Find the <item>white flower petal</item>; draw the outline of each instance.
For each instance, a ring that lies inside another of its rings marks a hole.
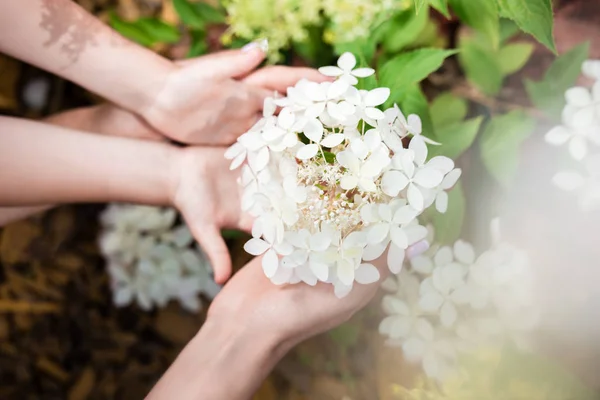
[[[443,325],[448,328],[452,327],[455,322],[457,318],[457,312],[456,308],[453,304],[449,302],[445,302],[440,311],[440,320]]]
[[[371,119],[374,120],[380,120],[384,118],[384,113],[380,110],[376,108],[372,107],[369,107],[364,110],[366,116]]]
[[[269,154],[269,150],[267,147],[263,147],[256,153],[250,153],[248,157],[249,157],[248,161],[249,165],[255,173],[260,171],[266,167],[268,163],[270,158]]]
[[[364,78],[373,75],[375,72],[375,70],[371,68],[359,68],[352,70],[352,75],[357,76],[355,77]]]
[[[345,285],[350,285],[353,283],[355,275],[355,268],[351,261],[344,259],[340,259],[337,264],[337,274],[340,281]]]
[[[428,291],[422,294],[419,300],[419,305],[424,311],[431,312],[436,312],[440,308],[443,303],[444,299],[438,292],[434,291]]]
[[[441,183],[444,177],[442,173],[438,170],[434,168],[429,168],[425,167],[416,171],[416,172],[413,178],[413,181],[422,187],[431,189],[435,187]]]
[[[411,206],[415,208],[418,211],[422,211],[424,207],[424,199],[423,195],[419,189],[412,183],[408,185],[407,198]]]
[[[370,91],[366,95],[364,100],[364,104],[368,107],[373,107],[378,106],[382,104],[389,98],[390,94],[390,89],[382,87],[383,88],[377,88]]]
[[[572,134],[568,129],[563,126],[556,126],[546,133],[545,137],[545,141],[550,144],[555,145],[561,145],[567,142],[572,135]]]
[[[390,230],[390,236],[393,243],[397,246],[402,249],[406,249],[409,246],[408,239],[405,230],[397,226],[393,226]]]
[[[565,97],[568,103],[577,107],[584,107],[592,103],[592,98],[590,92],[587,88],[581,87],[574,87],[569,89],[565,93]]]
[[[465,264],[469,265],[473,263],[475,259],[475,253],[473,247],[468,243],[462,240],[458,240],[454,245],[454,254],[456,259],[461,262]]]
[[[427,157],[428,152],[426,144],[421,136],[414,136],[411,140],[409,144],[409,149],[414,152],[414,163],[418,165],[423,165]]]
[[[337,64],[339,68],[346,72],[348,72],[352,70],[356,65],[356,60],[355,56],[351,53],[350,52],[346,52],[342,54],[338,60]]]
[[[312,118],[306,122],[303,131],[304,135],[313,142],[318,143],[320,142],[323,136],[324,129],[322,123],[318,119]]]
[[[316,144],[310,144],[304,146],[297,150],[296,157],[301,160],[306,160],[311,158],[315,156],[318,152],[319,146]]]
[[[309,264],[310,269],[312,272],[317,278],[319,280],[323,282],[327,281],[329,277],[329,268],[327,264],[320,263],[311,261]]]
[[[384,173],[381,183],[381,188],[384,193],[391,197],[395,197],[398,196],[399,192],[405,188],[409,182],[407,177],[402,173],[398,171],[393,170]]]
[[[318,68],[320,69],[317,70],[322,74],[326,76],[335,77],[341,76],[344,72],[343,70],[338,67],[334,66],[326,66]]]
[[[335,147],[342,143],[345,139],[345,136],[342,134],[330,134],[321,141],[321,145],[324,147],[331,148]]]
[[[555,174],[552,180],[554,184],[563,190],[570,191],[575,190],[583,186],[585,182],[584,178],[579,173],[575,172],[568,172],[566,171]]]
[[[403,266],[405,255],[405,250],[399,247],[392,243],[388,249],[387,260],[387,264],[389,269],[392,273],[397,274],[401,271]]]
[[[443,191],[442,191],[437,194],[435,201],[435,206],[437,211],[441,213],[445,213],[447,210],[449,197],[447,193]]]
[[[287,107],[284,107],[280,112],[277,119],[278,123],[279,126],[287,130],[287,129],[291,128],[295,121],[295,117],[293,113],[291,108]]]
[[[350,87],[348,83],[343,80],[338,80],[332,83],[331,83],[327,91],[327,98],[330,99],[336,99],[343,95],[348,89]]]
[[[368,243],[373,245],[383,243],[388,236],[389,232],[389,224],[385,223],[379,223],[369,228],[367,235]]]
[[[412,114],[408,116],[408,120],[409,132],[414,134],[419,136],[422,132],[422,124],[421,120],[419,116],[415,114]]]
[[[569,143],[569,151],[574,159],[580,161],[584,159],[587,154],[587,144],[585,138],[578,136],[574,136]]]
[[[355,188],[358,184],[359,180],[356,176],[350,175],[346,175],[341,178],[340,183],[340,187],[345,190],[350,190]]]
[[[461,169],[457,168],[448,173],[444,178],[440,186],[442,190],[447,190],[453,187],[456,183],[460,177],[462,173]]]
[[[412,269],[422,274],[430,274],[433,269],[433,263],[431,258],[423,255],[418,255],[420,256],[413,257],[410,261]]]
[[[355,279],[358,283],[363,284],[370,284],[379,281],[380,277],[380,274],[377,268],[371,264],[366,263],[360,265],[355,272]]]
[[[449,246],[444,246],[438,250],[434,258],[435,265],[439,267],[447,265],[453,262],[453,255],[452,251]]]
[[[260,255],[267,251],[271,247],[268,243],[261,239],[255,238],[251,239],[245,243],[244,248],[245,251],[250,254],[256,256]]]
[[[372,245],[368,245],[364,248],[363,253],[363,257],[361,258],[365,261],[372,261],[378,258],[383,254],[387,247],[387,242],[383,243],[379,243]]]
[[[279,259],[277,255],[274,250],[268,250],[264,255],[262,260],[262,264],[263,270],[265,274],[268,278],[272,278],[277,271],[279,263]]]

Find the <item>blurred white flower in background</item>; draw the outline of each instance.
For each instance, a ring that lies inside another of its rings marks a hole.
[[[421,363],[424,371],[429,377],[441,380],[455,365],[460,354],[493,344],[502,345],[507,338],[524,347],[528,341],[528,333],[536,326],[538,311],[533,298],[533,272],[527,256],[524,252],[506,243],[497,243],[477,257],[473,246],[459,239],[453,246],[434,246],[426,253],[411,259],[410,266],[383,283],[383,288],[393,293],[384,296],[382,306],[387,316],[380,323],[379,332],[387,337],[389,345],[401,347],[407,360]]]
[[[565,96],[567,104],[563,110],[562,116],[563,124],[553,128],[545,136],[546,142],[558,146],[568,143],[569,152],[574,159],[584,165],[584,173],[573,170],[558,172],[553,178],[554,184],[564,190],[574,192],[577,197],[580,208],[584,211],[590,211],[600,207],[600,60],[588,60],[583,63],[582,70],[583,74],[596,81],[591,88],[581,87],[574,87],[567,90]]]
[[[145,310],[149,310],[156,306],[163,307],[171,300],[179,301],[184,308],[190,311],[198,311],[201,307],[199,295],[203,294],[209,298],[215,297],[220,288],[212,279],[207,259],[200,249],[191,247],[194,240],[188,228],[184,225],[174,226],[178,215],[174,209],[157,207],[121,204],[110,204],[101,216],[100,220],[102,229],[99,241],[101,252],[107,261],[107,269],[110,277],[114,303],[120,307],[135,303]]]

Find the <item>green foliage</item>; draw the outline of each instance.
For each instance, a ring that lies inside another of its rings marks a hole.
[[[383,38],[383,47],[385,51],[394,53],[406,48],[414,42],[424,30],[428,21],[428,14],[424,12],[416,13],[410,9],[396,15],[386,23],[386,34]]]
[[[414,0],[415,6],[416,14],[420,14],[420,12],[423,8],[427,9],[426,8],[429,2],[428,0]]]
[[[204,54],[207,52],[208,48],[206,41],[206,33],[200,30],[190,31],[191,40],[191,44],[186,57],[189,58],[196,57]]]
[[[510,185],[516,174],[518,165],[519,150],[521,143],[531,135],[535,126],[535,120],[527,115],[523,111],[517,110],[501,116],[493,117],[485,128],[481,136],[480,147],[482,160],[486,168],[496,180],[506,187]]]
[[[439,96],[434,100],[430,108],[433,124],[435,131],[435,139],[442,145],[433,146],[429,146],[429,157],[443,155],[455,160],[462,155],[473,143],[479,130],[483,117],[478,117],[466,120],[464,119],[467,113],[467,105],[465,100],[448,93]]]
[[[468,80],[477,87],[484,93],[488,95],[496,95],[500,90],[505,77],[520,70],[528,61],[533,51],[533,44],[522,42],[516,42],[505,44],[505,40],[509,39],[514,30],[510,29],[510,25],[502,24],[508,27],[502,33],[503,40],[497,49],[490,48],[489,42],[484,36],[480,35],[465,36],[461,38],[460,45],[459,61],[464,69]]]
[[[141,18],[132,22],[123,20],[113,12],[109,17],[109,22],[112,28],[125,37],[135,42],[148,47],[158,43],[177,43],[180,39],[180,34],[176,27],[174,27],[156,18]]]
[[[400,93],[408,87],[423,80],[430,74],[440,68],[445,58],[457,53],[457,50],[446,50],[430,48],[425,48],[399,54],[383,64],[380,70],[380,83],[382,86],[389,87],[393,92]]]
[[[556,49],[553,36],[553,19],[552,0],[497,0],[500,13],[501,16],[512,20],[525,32],[529,33],[553,52],[556,53]]]
[[[452,9],[457,14],[461,21],[485,35],[494,49],[498,48],[499,42],[499,20],[498,9],[495,0],[449,0]]]
[[[521,42],[519,43],[510,43],[499,50],[497,59],[499,64],[500,70],[503,75],[508,75],[516,72],[522,68],[528,61],[533,51],[533,44]]]
[[[349,323],[345,323],[330,331],[327,333],[330,337],[341,349],[345,350],[355,345],[358,341],[360,332],[357,326],[353,324]]]
[[[573,86],[577,78],[581,72],[581,64],[588,58],[589,50],[589,41],[572,49],[568,52],[558,57],[546,72],[544,77],[541,81],[537,82],[529,80],[525,80],[525,85],[530,98],[533,104],[538,108],[546,112],[552,117],[559,118],[562,110],[565,104],[564,93],[568,88]]]
[[[226,229],[225,229],[221,231],[221,234],[224,239],[230,240],[240,238],[244,236],[244,233],[238,230]]]
[[[440,213],[433,207],[426,210],[425,214],[425,218],[433,224],[435,233],[436,242],[442,244],[451,244],[460,238],[466,210],[466,201],[460,180],[448,193],[448,208],[445,213]]]
[[[223,12],[203,2],[198,2],[192,3],[186,0],[173,0],[174,7],[184,25],[185,25],[193,29],[204,29],[207,23],[221,23],[225,22],[225,16]]]
[[[448,7],[448,0],[430,0],[430,5],[435,9],[445,16],[446,18],[450,18],[450,13]]]

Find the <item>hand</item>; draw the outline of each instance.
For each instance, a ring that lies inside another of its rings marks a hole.
[[[140,111],[142,116],[157,130],[174,140],[190,144],[217,145],[230,145],[254,124],[261,115],[264,99],[273,95],[275,91],[283,92],[302,78],[318,81],[329,79],[312,69],[275,66],[262,69],[251,73],[264,59],[265,54],[258,46],[247,50],[233,50],[216,53],[189,60],[177,62],[176,67],[167,77],[163,88],[151,106]]]
[[[264,274],[261,264],[261,257],[257,257],[236,273],[214,300],[208,312],[208,320],[232,320],[241,325],[238,329],[245,329],[267,337],[271,337],[286,348],[290,348],[307,338],[328,330],[346,321],[356,312],[364,307],[376,294],[380,282],[366,285],[356,284],[348,296],[340,299],[335,296],[331,285],[318,283],[314,288],[303,283],[292,285],[274,285]],[[384,256],[372,263],[378,267],[383,281],[389,273]]]
[[[240,189],[237,179],[240,171],[230,171],[229,166],[230,162],[224,158],[225,148],[195,147],[188,147],[179,151],[177,165],[172,187],[171,201],[174,206],[179,209],[192,233],[210,259],[216,282],[223,283],[231,275],[231,261],[228,249],[221,235],[221,228],[233,228],[247,231],[251,230],[252,222],[251,217],[241,212]]]

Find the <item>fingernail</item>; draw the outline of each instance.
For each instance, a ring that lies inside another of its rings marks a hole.
[[[258,48],[259,49],[264,53],[267,53],[269,45],[268,44],[268,40],[266,39],[258,39],[254,41],[249,43],[244,46],[240,49],[244,52],[248,52]]]
[[[429,245],[428,241],[424,240],[421,241],[416,243],[411,246],[407,249],[406,254],[409,259],[411,259],[418,256],[422,254],[429,249],[430,245]]]

